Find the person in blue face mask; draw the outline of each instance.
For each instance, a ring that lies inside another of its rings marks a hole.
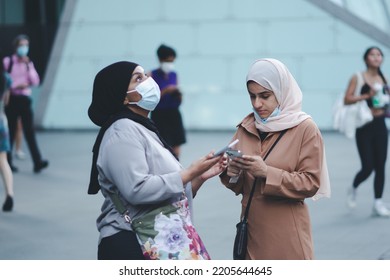
[[[220,176],[221,182],[237,195],[242,195],[242,213],[240,218],[244,217],[248,205],[248,242],[243,254],[233,254],[234,256],[252,260],[267,259],[314,259],[314,254],[309,212],[305,200],[309,198],[317,199],[330,196],[330,186],[323,140],[320,132],[310,115],[302,111],[302,93],[298,84],[288,69],[281,61],[270,58],[255,60],[249,69],[246,80],[247,91],[253,112],[248,115],[237,125],[237,129],[232,139],[239,139],[234,148],[241,151],[242,156],[232,157],[229,161],[227,169]]]
[[[104,200],[97,222],[97,227],[100,232],[98,246],[98,259],[145,259],[135,234],[122,215],[118,212],[110,194],[117,193],[128,211],[129,215],[132,219],[143,216],[163,203],[178,201],[184,193],[188,200],[192,214],[192,199],[206,180],[222,172],[226,167],[226,159],[223,155],[217,156],[212,152],[195,161],[187,168],[183,168],[170,146],[161,135],[154,123],[149,117],[149,113],[155,109],[160,100],[161,91],[158,85],[152,77],[148,77],[141,66],[132,62],[122,61],[111,64],[104,68],[96,75],[93,86],[92,101],[88,111],[88,115],[92,122],[101,128],[94,145],[90,181],[88,189],[88,194],[96,194],[101,190]]]
[[[29,51],[30,41],[28,35],[20,34],[14,40],[14,48],[15,52],[12,56],[8,56],[3,59],[4,68],[9,74],[12,80],[10,88],[10,98],[5,110],[8,119],[11,144],[11,150],[8,154],[8,160],[12,170],[17,173],[18,169],[13,163],[12,148],[18,134],[18,122],[21,121],[21,126],[23,129],[23,134],[28,145],[33,163],[33,172],[38,173],[43,169],[48,167],[49,163],[48,160],[42,158],[36,139],[33,116],[32,101],[32,87],[40,85],[40,78],[31,60],[28,55]]]

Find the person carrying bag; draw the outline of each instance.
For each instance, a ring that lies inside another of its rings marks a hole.
[[[153,78],[147,76],[141,66],[135,63],[124,61],[120,61],[109,65],[98,72],[94,80],[91,105],[88,110],[88,115],[93,123],[101,128],[92,149],[92,162],[88,194],[97,194],[100,190],[104,198],[99,216],[96,222],[99,231],[98,250],[98,259],[111,260],[176,259],[206,259],[210,258],[193,225],[190,217],[193,211],[193,197],[206,180],[219,174],[226,168],[226,156],[216,156],[211,152],[195,161],[187,168],[183,168],[170,147],[161,136],[154,123],[148,118],[149,114],[157,105],[160,99],[160,90]]]
[[[236,229],[237,229],[235,238],[234,242],[233,253],[233,260],[244,260],[246,253],[247,249],[248,229],[248,216],[251,203],[254,193],[257,179],[255,179],[252,186],[251,191],[248,202],[245,212],[244,216],[240,222],[236,225]],[[280,133],[278,137],[272,146],[263,159],[265,161],[268,156],[272,150],[283,136],[287,130],[285,130]]]
[[[253,111],[245,117],[237,126],[236,132],[231,139],[240,139],[234,148],[239,150],[241,155],[230,158],[226,171],[220,175],[221,182],[236,195],[242,195],[241,204],[241,218],[243,222],[238,224],[237,235],[233,253],[233,259],[258,260],[287,260],[314,259],[313,244],[309,211],[304,199],[309,198],[315,200],[330,196],[330,186],[323,140],[320,131],[310,116],[301,110],[302,100],[302,93],[296,81],[285,65],[276,59],[264,58],[255,61],[249,69],[246,80],[247,92]],[[283,141],[278,142],[276,150],[273,147],[281,135],[284,130]]]

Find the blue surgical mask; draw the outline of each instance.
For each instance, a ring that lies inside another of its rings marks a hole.
[[[253,109],[255,117],[255,118],[259,123],[266,124],[269,118],[272,117],[278,116],[280,113],[280,106],[277,106],[271,114],[271,115],[266,118],[261,118],[260,116],[254,108]]]
[[[158,85],[154,80],[153,78],[149,77],[142,82],[133,90],[126,92],[128,93],[136,91],[137,92],[141,95],[141,99],[137,102],[130,102],[127,104],[135,104],[140,107],[144,109],[149,111],[153,111],[156,107],[158,104],[160,100],[160,95],[161,95],[159,86]]]
[[[25,45],[21,45],[23,46],[19,46],[16,51],[17,55],[20,57],[22,57],[27,56],[27,55],[29,51],[29,46]]]

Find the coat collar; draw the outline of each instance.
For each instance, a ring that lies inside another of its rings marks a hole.
[[[251,134],[256,137],[260,140],[259,132],[258,131],[255,125],[255,120],[254,113],[249,113],[237,126],[237,127],[241,127],[240,126],[250,134]],[[265,138],[267,138],[271,135],[275,134],[275,132],[270,132],[268,136]]]
[[[236,126],[239,127],[241,126],[244,129],[249,133],[257,137],[258,139],[259,137],[257,129],[255,125],[255,120],[254,113],[251,113],[245,117],[241,122],[241,123]]]

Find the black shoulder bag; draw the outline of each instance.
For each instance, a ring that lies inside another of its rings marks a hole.
[[[240,222],[236,225],[236,234],[234,242],[233,255],[233,260],[244,260],[246,255],[247,250],[248,230],[247,225],[248,221],[247,221],[250,205],[254,194],[257,178],[255,178],[251,191],[247,206],[245,210],[244,216]],[[278,137],[266,154],[263,158],[264,162],[272,150],[285,133],[288,130],[283,130]]]

